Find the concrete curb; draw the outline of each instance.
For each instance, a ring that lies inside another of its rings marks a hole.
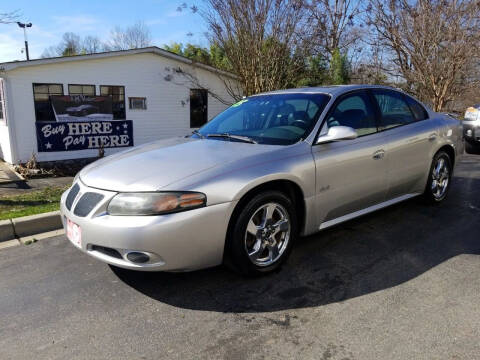
[[[8,220],[1,220],[0,223],[0,242],[2,242],[10,240],[15,238],[15,235],[13,225],[11,219],[6,219]]]
[[[45,213],[0,221],[0,242],[2,242],[25,237],[60,229],[62,228],[62,223],[60,213],[59,211]]]

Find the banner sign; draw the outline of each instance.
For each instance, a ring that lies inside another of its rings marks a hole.
[[[38,152],[68,151],[90,149],[97,149],[101,147],[107,148],[126,147],[133,146],[133,124],[132,120],[117,120],[113,121],[98,121],[76,122],[37,122],[36,127]]]
[[[74,95],[67,96],[51,95],[50,99],[57,122],[86,121],[113,120],[112,105],[112,99],[108,96],[96,96]]]

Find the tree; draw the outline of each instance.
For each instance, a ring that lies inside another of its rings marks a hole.
[[[150,30],[148,28],[144,23],[139,21],[133,25],[128,27],[124,29],[118,26],[111,31],[110,38],[105,45],[106,50],[108,51],[125,50],[141,48],[151,46],[152,42]]]
[[[125,50],[151,46],[151,41],[150,32],[146,26],[140,22],[124,29],[117,27],[112,30],[111,39],[105,43],[100,40],[97,36],[87,36],[82,39],[79,35],[72,32],[67,32],[63,34],[61,42],[58,45],[49,47],[44,50],[41,57],[45,58],[50,57],[69,56],[91,54],[106,51]]]
[[[304,68],[309,42],[303,38],[304,30],[306,24],[304,0],[206,0],[209,9],[200,13],[209,25],[209,39],[211,44],[215,44],[224,53],[232,72],[237,74],[245,95],[249,95],[265,91],[288,87],[296,83],[301,75],[299,71]]]
[[[104,45],[100,39],[98,37],[94,36],[88,36],[84,38],[82,46],[82,52],[86,54],[92,54],[104,51]]]
[[[81,40],[80,36],[72,32],[66,32],[63,36],[62,41],[60,45],[61,55],[64,56],[68,56],[79,55],[81,52],[82,47]]]
[[[430,103],[435,111],[441,111],[451,102],[472,87],[478,85],[478,79],[474,70],[478,63],[479,58],[480,32],[480,4],[475,0],[419,0],[415,1],[405,0],[393,0],[386,4],[380,0],[372,0],[372,4],[369,17],[371,26],[375,29],[384,47],[388,50],[392,66],[392,74],[398,73],[403,79],[405,88],[421,99]]]
[[[58,45],[49,47],[44,50],[41,56],[43,58],[51,57],[70,56],[79,55],[85,53],[84,48],[83,42],[80,36],[72,32],[67,32],[63,34],[62,39]]]
[[[230,66],[228,60],[226,59],[224,51],[216,44],[211,44],[209,48],[205,48],[192,44],[188,43],[184,46],[182,43],[178,43],[174,42],[169,45],[164,45],[163,48],[168,51],[172,52],[179,55],[184,56],[196,62],[198,62],[215,67],[222,70],[230,71]]]
[[[346,54],[341,54],[339,48],[333,50],[332,57],[330,63],[330,75],[331,83],[335,85],[347,84],[350,81],[349,66]]]
[[[329,82],[328,62],[323,55],[318,55],[314,56],[308,56],[305,60],[304,68],[299,72],[303,75],[299,79],[294,85],[294,87],[301,87],[318,86]]]
[[[324,51],[331,57],[336,49],[345,54],[347,53],[351,46],[358,42],[362,35],[361,26],[356,26],[355,22],[361,13],[362,9],[363,1],[359,0],[306,0],[306,6],[308,10],[309,36],[314,43],[319,46],[321,51]]]

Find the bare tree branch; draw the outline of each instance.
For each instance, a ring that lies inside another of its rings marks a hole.
[[[122,50],[126,50],[147,47],[152,45],[151,33],[147,26],[142,22],[138,22],[133,25],[124,29],[118,26],[114,28],[111,32],[110,40],[105,44],[105,48],[107,51]]]
[[[20,11],[18,10],[14,10],[16,11],[6,12],[0,12],[0,24],[7,24],[14,23],[19,20],[20,15]]]
[[[389,52],[391,62],[405,80],[405,87],[420,98],[430,103],[436,111],[443,110],[448,104],[457,99],[469,88],[478,84],[478,77],[473,69],[478,66],[479,56],[478,48],[480,44],[480,3],[475,0],[418,0],[414,2],[407,0],[393,0],[386,4],[380,0],[372,0],[372,7],[370,17],[370,24],[377,32],[382,44]]]
[[[205,0],[208,6],[206,10],[200,12],[210,28],[209,38],[212,43],[218,44],[225,53],[233,72],[237,74],[245,95],[249,95],[270,90],[288,87],[295,82],[304,66],[308,52],[304,50],[311,44],[303,38],[306,16],[303,0]]]

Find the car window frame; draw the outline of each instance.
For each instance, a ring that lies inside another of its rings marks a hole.
[[[380,123],[380,115],[378,105],[374,99],[368,88],[364,88],[360,89],[356,89],[343,93],[337,97],[328,110],[323,118],[319,127],[316,135],[313,142],[313,146],[320,145],[323,144],[317,144],[318,139],[325,124],[330,115],[334,112],[339,103],[349,96],[358,93],[364,92],[369,100],[373,109],[376,127],[377,127],[377,131],[373,133],[357,136],[357,139],[362,139],[368,136],[374,135],[380,133],[381,131],[379,127]]]
[[[420,105],[427,115],[427,119],[417,120],[413,111],[411,107],[406,98],[410,96],[400,91],[394,89],[382,88],[371,88],[367,90],[370,92],[372,100],[373,101],[378,113],[378,120],[379,132],[383,132],[391,130],[405,127],[423,121],[430,119],[429,113],[424,106],[412,97],[411,97],[414,101]],[[402,124],[394,127],[387,128],[383,128],[383,122],[381,110],[379,105],[374,95],[374,91],[381,91],[395,93],[399,94],[406,104],[411,114],[414,121],[406,124]]]

